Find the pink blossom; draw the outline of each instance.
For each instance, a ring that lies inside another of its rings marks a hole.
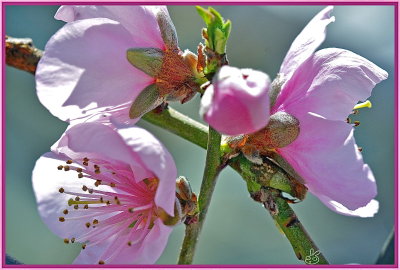
[[[200,113],[204,119],[208,123],[219,132],[232,136],[242,134],[248,134],[261,129],[268,123],[270,106],[269,105],[269,93],[270,81],[268,75],[262,72],[249,69],[240,69],[228,66],[223,66],[214,78],[212,84],[207,89],[201,101],[201,106]]]
[[[370,96],[373,88],[376,84],[388,77],[388,73],[364,58],[350,51],[335,48],[323,49],[314,53],[315,49],[324,41],[326,26],[335,19],[329,15],[334,7],[327,7],[318,14],[305,28],[295,40],[287,53],[280,70],[285,78],[285,82],[275,104],[271,109],[271,115],[280,112],[285,112],[295,117],[299,122],[300,131],[298,136],[292,143],[276,150],[295,170],[304,180],[309,190],[331,209],[346,215],[353,215],[365,217],[374,215],[378,209],[378,202],[373,199],[377,193],[375,178],[369,166],[364,163],[362,156],[355,142],[353,126],[345,122],[357,102],[365,100]]]
[[[145,130],[135,127],[117,130],[98,123],[82,123],[70,127],[52,147],[52,151],[41,156],[37,162],[33,171],[32,180],[40,214],[43,220],[55,234],[63,238],[65,243],[80,243],[82,247],[81,254],[75,259],[74,264],[152,264],[158,259],[166,245],[172,227],[164,225],[157,213],[164,212],[174,217],[176,167],[170,154],[158,140]]]
[[[134,67],[127,59],[127,50],[131,48],[151,48],[164,51],[170,46],[176,46],[177,51],[177,40],[172,40],[175,44],[167,44],[164,40],[168,34],[176,38],[175,30],[171,22],[171,33],[161,33],[158,21],[160,15],[170,23],[168,12],[165,6],[127,6],[62,6],[57,12],[54,18],[68,22],[47,43],[44,54],[38,66],[36,73],[36,83],[38,96],[43,105],[54,115],[64,121],[73,121],[102,120],[106,121],[110,119],[122,123],[135,123],[138,119],[129,119],[129,110],[132,103],[145,88],[156,82],[155,78]]]

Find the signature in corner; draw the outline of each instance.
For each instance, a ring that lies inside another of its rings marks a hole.
[[[309,252],[309,254],[305,259],[305,263],[308,264],[314,265],[319,263],[319,259],[320,251],[315,251],[312,247]]]

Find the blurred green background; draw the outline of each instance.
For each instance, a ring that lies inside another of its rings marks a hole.
[[[348,49],[372,61],[389,72],[389,79],[379,84],[375,89],[371,98],[373,109],[363,109],[357,117],[361,122],[355,133],[358,145],[363,147],[363,156],[374,172],[378,186],[380,210],[375,217],[366,219],[342,216],[331,211],[310,193],[305,201],[293,206],[303,224],[331,264],[374,264],[384,243],[394,224],[394,22],[394,8],[390,6],[336,6],[333,13],[337,20],[328,27],[327,39],[321,47],[336,47]],[[34,76],[7,66],[6,75],[6,140],[7,144],[6,155],[7,168],[6,179],[6,252],[26,264],[69,264],[80,251],[79,246],[66,245],[43,224],[37,212],[35,200],[31,185],[31,172],[35,162],[60,137],[67,125],[51,115],[39,102],[36,96]],[[272,219],[264,209],[249,198],[244,181],[232,170],[228,168],[220,176],[205,225],[199,243],[194,264],[300,264],[287,240],[277,229]],[[292,41],[307,23],[324,6],[214,6],[227,19],[231,19],[233,28],[228,45],[228,57],[232,66],[254,68],[268,73],[272,79],[275,75]],[[58,6],[18,6],[6,5],[6,34],[15,37],[31,37],[37,47],[43,49],[47,41],[64,23],[52,18]],[[179,174],[187,176],[198,193],[204,165],[205,151],[156,127],[142,121],[138,124],[150,130],[169,148],[177,163]],[[193,6],[170,6],[169,11],[177,29],[181,48],[196,51],[197,44],[201,41],[200,32],[203,25]],[[181,225],[174,230],[167,247],[158,264],[176,264],[185,226]],[[199,97],[184,105],[171,104],[177,109],[198,120]]]

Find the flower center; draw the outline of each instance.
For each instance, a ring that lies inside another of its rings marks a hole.
[[[77,242],[82,243],[82,249],[99,244],[105,241],[110,241],[109,247],[101,254],[99,264],[104,264],[110,261],[124,248],[128,248],[140,243],[152,229],[157,218],[154,200],[159,181],[157,178],[148,178],[136,183],[133,172],[127,164],[115,164],[99,159],[92,159],[86,158],[66,161],[66,165],[59,165],[56,169],[71,173],[76,171],[78,179],[84,180],[87,184],[82,185],[81,190],[69,190],[65,187],[60,187],[58,192],[72,196],[67,201],[66,207],[58,219],[61,222],[71,222],[71,226],[82,226],[73,230],[79,232],[77,237],[63,239],[66,244]]]
[[[159,88],[161,97],[162,96],[168,95],[168,99],[173,100],[178,100],[183,103],[191,99],[196,93],[198,86],[195,81],[192,71],[187,62],[183,56],[181,52],[172,51],[166,50],[164,54],[162,61],[162,66],[160,72],[156,76],[156,84]]]

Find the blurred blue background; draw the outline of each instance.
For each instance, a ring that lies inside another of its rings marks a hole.
[[[348,49],[372,61],[389,73],[389,78],[375,87],[371,100],[373,104],[372,109],[364,109],[356,117],[361,123],[355,133],[358,145],[363,147],[363,156],[374,172],[378,186],[380,210],[375,217],[366,219],[342,216],[331,211],[310,193],[305,201],[293,206],[301,221],[331,264],[374,264],[384,243],[394,224],[394,44],[394,8],[390,6],[336,6],[333,12],[337,20],[328,27],[327,39],[321,47],[336,47]],[[6,138],[7,142],[6,157],[7,166],[6,179],[6,252],[26,264],[69,264],[80,251],[79,245],[66,245],[43,224],[37,212],[35,200],[31,185],[31,172],[35,162],[60,137],[67,125],[51,115],[39,102],[36,96],[34,76],[7,66],[6,75]],[[220,176],[204,228],[199,243],[194,264],[300,264],[286,238],[279,233],[272,219],[262,207],[251,200],[242,179],[228,167]],[[232,66],[260,69],[274,78],[292,41],[312,17],[321,10],[324,6],[215,6],[226,19],[231,19],[233,28],[228,45],[228,57]],[[47,41],[64,23],[53,19],[57,6],[16,6],[6,5],[6,34],[15,37],[31,37],[38,48],[43,49]],[[179,174],[187,176],[195,192],[199,191],[206,151],[141,120],[140,125],[150,130],[169,148],[177,163]],[[201,40],[200,31],[203,25],[193,6],[170,6],[169,11],[177,29],[181,48],[194,51]],[[176,264],[185,227],[181,225],[174,230],[167,247],[158,264]],[[184,105],[171,104],[177,109],[198,120],[199,97]]]

